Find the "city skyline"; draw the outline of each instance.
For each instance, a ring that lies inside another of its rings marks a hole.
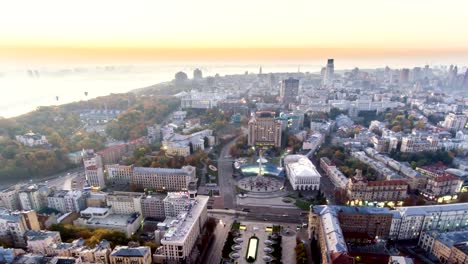
[[[468,2],[454,0],[442,2],[438,1],[411,2],[403,1],[297,1],[293,3],[283,2],[259,1],[252,3],[245,1],[230,2],[205,0],[196,2],[186,1],[173,1],[165,3],[118,3],[102,1],[93,3],[86,1],[74,4],[65,4],[58,1],[47,1],[39,3],[29,3],[26,10],[20,2],[4,4],[0,13],[0,36],[2,40],[0,47],[0,58],[7,60],[18,60],[32,63],[37,60],[52,61],[79,61],[116,60],[127,61],[138,60],[244,60],[248,59],[279,60],[305,60],[324,56],[333,57],[445,56],[468,55],[468,37],[463,32],[463,18]]]

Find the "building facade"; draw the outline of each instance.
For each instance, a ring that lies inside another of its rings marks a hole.
[[[86,179],[89,185],[93,187],[99,188],[103,188],[106,186],[105,182],[105,178],[102,160],[101,156],[90,151],[89,151],[84,155],[83,160],[84,166]]]
[[[283,103],[288,105],[296,102],[299,94],[299,79],[289,78],[288,79],[282,80],[280,84],[279,94],[280,98]]]
[[[275,119],[275,112],[270,112],[265,111],[261,112],[257,112],[254,118],[251,119],[248,124],[248,146],[261,146],[265,145],[279,147],[281,146],[281,139],[282,135],[281,122]]]
[[[286,170],[287,177],[290,183],[294,190],[319,190],[320,186],[320,182],[321,176],[318,172],[315,167],[312,163],[306,156],[300,155],[289,155],[284,158],[284,163]]]
[[[127,185],[130,183],[132,175],[133,175],[133,165],[127,166],[125,165],[114,164],[110,165],[105,166],[107,174],[107,182],[110,184],[116,184]]]
[[[187,260],[199,236],[207,218],[207,205],[209,197],[205,196],[189,197],[185,196],[181,196],[176,199],[186,199],[188,202],[188,206],[175,217],[169,217],[164,221],[165,227],[163,227],[164,231],[164,234],[160,242],[161,246],[158,248],[153,256],[154,263],[182,263]]]
[[[110,264],[152,264],[151,251],[150,247],[144,246],[135,247],[123,246],[116,246],[111,253],[109,258],[110,260]]]
[[[464,129],[466,123],[468,118],[465,114],[461,113],[449,113],[445,118],[444,123],[443,121],[443,126],[451,131],[456,132]]]
[[[106,198],[106,202],[108,207],[112,208],[113,213],[118,214],[130,214],[137,213],[142,214],[141,204],[141,200],[144,194],[135,192],[126,192],[114,191],[116,192],[109,193]]]
[[[407,197],[408,185],[406,181],[402,180],[392,180],[372,181],[368,181],[362,177],[362,171],[357,170],[357,174],[349,180],[347,187],[347,193],[349,200],[370,201],[403,201]]]
[[[339,188],[345,190],[347,186],[348,182],[348,180],[342,172],[326,157],[322,157],[320,160],[320,166],[322,169],[327,175],[328,176],[335,187],[335,188]]]
[[[144,188],[163,191],[178,191],[187,190],[189,183],[196,179],[195,171],[195,167],[189,166],[185,166],[180,169],[153,168],[135,167],[131,184],[136,188]]]

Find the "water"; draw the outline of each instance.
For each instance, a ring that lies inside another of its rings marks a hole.
[[[64,104],[76,101],[85,100],[114,93],[120,93],[127,92],[133,89],[145,87],[158,83],[172,80],[175,73],[179,71],[185,71],[191,79],[194,68],[200,68],[203,72],[203,76],[214,76],[217,72],[221,75],[232,74],[242,74],[246,71],[257,73],[262,65],[263,73],[276,72],[297,72],[299,67],[302,72],[318,72],[327,60],[322,58],[319,60],[303,62],[284,62],[278,63],[266,62],[262,63],[240,62],[223,64],[219,63],[170,63],[148,64],[105,66],[88,65],[70,66],[65,65],[39,66],[27,67],[23,65],[19,67],[5,66],[0,66],[0,117],[11,117],[26,113],[35,109],[39,106],[44,106]],[[335,59],[335,69],[350,69],[355,67],[366,68],[382,67],[389,65],[396,68],[405,67],[422,66],[427,63],[433,66],[435,62],[446,63],[452,63],[450,59],[430,61],[422,59],[404,63],[399,59],[395,58],[385,59]],[[459,61],[460,57],[453,59]],[[88,92],[87,97],[84,92]]]

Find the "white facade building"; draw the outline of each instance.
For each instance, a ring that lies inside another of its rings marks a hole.
[[[294,190],[319,190],[320,186],[320,180],[321,176],[318,172],[315,167],[312,163],[306,156],[300,155],[289,155],[284,158],[284,164],[286,169],[286,173],[289,181]]]
[[[204,196],[198,196],[194,198],[186,198],[191,202],[185,211],[181,211],[176,217],[167,218],[164,222],[166,229],[163,237],[161,240],[161,246],[158,248],[153,256],[154,263],[166,263],[170,262],[179,263],[187,259],[195,244],[205,222],[207,218],[207,204],[210,197]]]
[[[137,188],[145,188],[157,190],[174,191],[178,191],[187,190],[189,183],[196,179],[196,171],[195,167],[189,166],[185,166],[180,169],[156,168],[134,167],[134,173],[132,179],[131,184]]]
[[[44,145],[48,144],[48,142],[45,136],[43,135],[36,134],[32,132],[29,132],[29,133],[22,135],[16,135],[15,137],[18,142],[25,146],[32,147]]]
[[[465,114],[461,113],[449,113],[445,118],[444,123],[443,121],[443,126],[448,129],[455,132],[465,129],[464,128],[468,118]]]
[[[113,213],[118,214],[128,214],[137,213],[142,214],[141,205],[141,200],[143,195],[142,193],[128,192],[114,192],[108,194],[106,200],[107,206],[112,208]]]
[[[141,214],[137,213],[134,213],[130,215],[126,214],[113,214],[111,208],[105,208],[89,207],[80,213],[81,217],[75,220],[73,223],[75,225],[83,226],[91,228],[103,228],[120,231],[126,234],[127,237],[131,237],[138,229],[140,226],[142,218]]]
[[[87,152],[83,158],[83,159],[85,170],[86,179],[89,185],[93,187],[103,188],[107,185],[105,185],[105,180],[102,160],[101,156],[97,154],[91,152]]]
[[[460,203],[456,204],[438,205],[424,206],[402,207],[395,208],[400,216],[400,221],[395,221],[394,225],[392,225],[393,233],[399,235],[392,238],[398,240],[417,239],[422,231],[438,230],[441,231],[450,231],[460,229],[468,226],[468,203]]]

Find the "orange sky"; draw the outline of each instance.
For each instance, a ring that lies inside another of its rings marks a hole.
[[[416,56],[468,55],[468,39],[466,19],[468,0],[292,0],[287,1],[273,0],[225,0],[117,1],[103,0],[97,1],[85,0],[73,2],[56,0],[30,1],[17,0],[0,3],[0,60],[29,62],[46,61],[80,62],[104,60],[129,61],[152,60],[243,60],[248,59],[277,60],[288,59],[295,60],[325,57]]]

